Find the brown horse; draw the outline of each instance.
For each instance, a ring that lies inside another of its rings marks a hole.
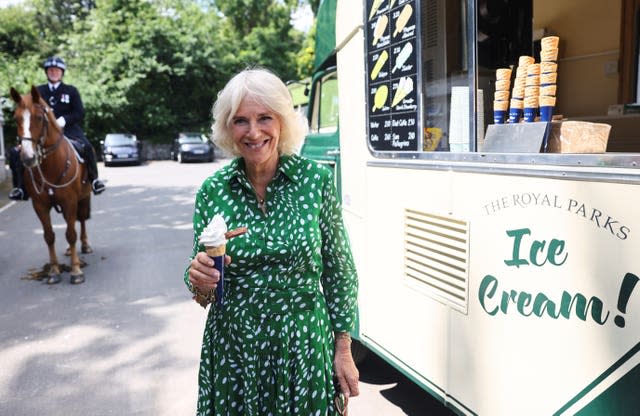
[[[60,269],[55,250],[55,235],[52,227],[50,213],[52,207],[63,214],[67,226],[65,235],[69,246],[67,251],[71,260],[71,284],[78,284],[84,282],[84,278],[76,248],[77,235],[75,227],[76,220],[80,221],[81,227],[80,237],[84,254],[92,251],[88,241],[85,222],[90,216],[90,202],[91,192],[90,185],[86,179],[86,166],[79,162],[77,155],[70,141],[66,139],[56,121],[53,111],[41,97],[36,87],[32,87],[30,94],[22,96],[12,87],[10,93],[16,104],[14,116],[17,127],[18,138],[21,144],[20,158],[25,167],[24,180],[27,191],[32,199],[32,205],[43,227],[45,241],[48,247],[50,270],[47,283],[52,284],[60,282]]]

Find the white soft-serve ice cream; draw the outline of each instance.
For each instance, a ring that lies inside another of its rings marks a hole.
[[[227,231],[227,226],[225,220],[220,214],[216,214],[211,220],[207,226],[201,233],[199,237],[199,243],[205,247],[206,254],[214,260],[214,266],[220,273],[220,279],[217,284],[215,291],[215,296],[212,294],[201,295],[196,290],[194,298],[201,306],[206,307],[209,302],[215,300],[216,306],[220,307],[223,305],[224,289],[224,261],[226,250],[226,244],[228,239],[239,236],[247,232],[247,227],[239,227],[231,231]]]
[[[224,219],[220,214],[216,214],[200,235],[199,240],[200,244],[204,245],[208,255],[213,256],[225,255],[225,246],[227,241],[225,234],[227,231],[227,226]]]

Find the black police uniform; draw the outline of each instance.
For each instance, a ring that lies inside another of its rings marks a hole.
[[[42,98],[47,102],[54,112],[55,118],[64,117],[65,121],[65,125],[63,129],[64,135],[73,140],[79,141],[84,147],[82,154],[86,164],[90,181],[98,178],[97,167],[95,153],[92,148],[91,144],[85,136],[81,127],[81,124],[84,118],[84,110],[81,98],[77,89],[73,86],[60,82],[56,88],[52,90],[49,83],[41,85],[37,87]]]

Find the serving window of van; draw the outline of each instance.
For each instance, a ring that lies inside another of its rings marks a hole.
[[[367,1],[364,19],[367,81],[367,133],[370,150],[381,157],[389,153],[411,153],[412,157],[441,158],[446,154],[463,154],[523,152],[509,142],[531,140],[531,145],[524,152],[539,153],[608,154],[640,152],[640,109],[639,42],[640,0],[479,0],[475,1],[409,0],[394,2],[392,8],[374,9],[379,2]]]

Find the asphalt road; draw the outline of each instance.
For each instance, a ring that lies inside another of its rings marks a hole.
[[[127,415],[194,415],[200,340],[206,312],[192,301],[182,282],[182,276],[192,244],[191,220],[194,195],[202,180],[227,161],[186,165],[168,161],[155,161],[140,166],[100,168],[101,177],[107,181],[108,191],[92,199],[92,218],[88,224],[89,239],[95,253],[82,255],[86,283],[77,286],[69,285],[69,274],[64,272],[62,284],[49,286],[36,278],[48,259],[41,228],[29,202],[10,203],[0,207],[0,415],[24,416]],[[350,416],[448,415],[452,413],[379,358],[372,356],[361,365],[361,396],[351,399]],[[60,261],[69,261],[63,254],[66,245],[62,216],[53,213]]]

